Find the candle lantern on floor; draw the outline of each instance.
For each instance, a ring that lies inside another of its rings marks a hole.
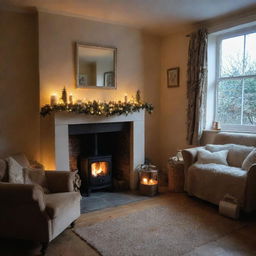
[[[139,186],[140,193],[143,195],[150,196],[154,196],[157,194],[158,190],[158,171],[155,165],[144,165],[142,167],[141,165],[140,173],[139,178],[140,176],[139,183],[140,183]]]

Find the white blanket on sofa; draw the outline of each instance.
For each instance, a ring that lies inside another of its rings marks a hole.
[[[245,202],[246,176],[247,172],[239,168],[228,166],[216,164],[200,164],[194,163],[188,170],[188,177],[187,175],[188,183],[188,193],[195,196],[208,201],[217,205],[219,204],[220,200],[222,200],[227,193],[237,199],[240,206],[244,206]]]

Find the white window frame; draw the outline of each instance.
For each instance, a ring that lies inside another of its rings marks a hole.
[[[221,48],[220,50],[221,42],[222,40],[234,37],[248,34],[252,33],[256,33],[256,26],[252,26],[254,27],[246,28],[226,33],[224,33],[216,37],[216,53],[215,51],[216,56],[215,77],[215,84],[214,105],[214,120],[216,120],[217,112],[217,102],[218,88],[218,84],[221,80],[230,79],[239,79],[252,78],[256,78],[256,74],[254,75],[246,75],[231,77],[224,77],[220,78],[220,70],[221,64],[220,60],[221,56]],[[256,125],[237,125],[225,124],[221,124],[221,129],[225,131],[246,132],[256,133]]]

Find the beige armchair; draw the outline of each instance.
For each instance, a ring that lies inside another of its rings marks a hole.
[[[80,215],[80,199],[81,197],[79,192],[74,192],[73,185],[74,173],[67,171],[45,171],[46,182],[49,193],[45,194],[43,189],[40,185],[34,184],[14,184],[8,183],[8,168],[4,160],[0,160],[0,203],[1,207],[0,214],[0,237],[37,241],[42,243],[42,253],[45,253],[48,243],[61,233],[65,229],[75,221]]]

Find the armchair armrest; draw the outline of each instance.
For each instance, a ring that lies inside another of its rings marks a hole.
[[[0,214],[0,237],[13,238],[18,239],[31,240],[43,242],[48,242],[52,236],[50,227],[51,223],[50,219],[45,209],[46,208],[44,198],[44,194],[42,189],[39,185],[31,184],[20,184],[0,183],[0,203],[1,207]]]
[[[256,209],[256,196],[255,198],[256,192],[256,163],[252,165],[247,173],[246,189],[245,193],[246,201],[245,199],[246,204],[245,208],[247,212],[255,211]]]
[[[184,161],[184,173],[185,179],[184,190],[187,191],[187,173],[188,169],[192,164],[196,162],[197,157],[197,153],[199,149],[203,149],[206,147],[197,147],[193,148],[183,149],[182,152],[183,157]]]
[[[70,192],[74,191],[74,180],[76,172],[66,171],[45,171],[45,173],[48,189],[49,189],[51,193]]]
[[[9,204],[7,205],[13,204],[11,205],[20,204],[27,204],[31,203],[35,204],[38,203],[39,208],[42,212],[45,208],[44,195],[44,193],[41,187],[41,186],[33,184],[18,184],[4,183],[0,183],[0,204]]]

